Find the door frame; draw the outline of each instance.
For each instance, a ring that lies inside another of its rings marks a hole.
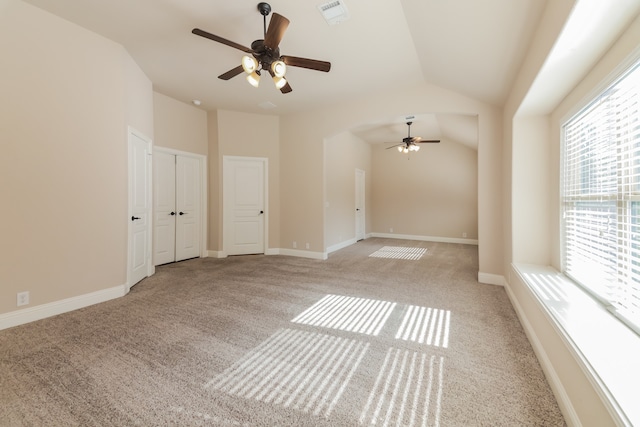
[[[200,228],[201,232],[199,253],[201,258],[208,256],[207,245],[207,212],[207,179],[208,175],[207,168],[207,156],[203,155],[159,146],[154,146],[154,152],[160,152],[171,155],[188,157],[193,158],[198,160],[200,164],[201,175],[200,192]]]
[[[268,167],[268,158],[260,157],[234,156],[230,156],[224,155],[222,161],[222,180],[221,184],[222,190],[222,229],[222,252],[218,254],[218,258],[224,258],[228,256],[228,250],[229,238],[226,225],[229,221],[227,209],[227,199],[229,195],[226,190],[226,182],[225,178],[227,173],[230,162],[237,161],[250,161],[261,162],[263,167],[263,182],[264,214],[263,235],[263,254],[268,255],[269,240],[268,239],[269,235],[268,231],[269,227],[269,209],[268,178],[269,174]]]
[[[146,178],[147,186],[146,190],[147,204],[149,208],[149,219],[146,226],[147,240],[147,249],[145,254],[147,267],[146,278],[152,275],[156,272],[151,258],[152,250],[152,217],[153,213],[152,200],[152,191],[153,187],[152,174],[152,140],[143,133],[128,125],[127,130],[128,169],[127,188],[128,201],[127,218],[127,243],[128,247],[127,254],[127,277],[125,293],[128,293],[131,288],[135,283],[131,283],[133,266],[132,263],[133,239],[133,224],[130,218],[133,212],[133,200],[131,192],[132,188],[132,165],[131,150],[132,140],[134,136],[145,142],[147,155],[147,167]]]
[[[355,240],[357,241],[362,240],[366,238],[366,172],[363,170],[355,168],[355,205],[356,211],[354,212],[355,220]],[[362,211],[361,217],[362,227],[363,231],[361,237],[358,233],[358,228],[359,222],[357,210],[358,208],[358,197],[360,194],[362,197],[362,202],[363,202],[361,207]],[[362,182],[362,186],[360,189],[359,183]],[[359,180],[361,176],[361,182]]]

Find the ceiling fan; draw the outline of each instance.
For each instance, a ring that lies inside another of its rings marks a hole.
[[[262,2],[257,5],[259,12],[263,15],[264,29],[264,38],[253,41],[250,48],[197,28],[192,29],[192,33],[226,45],[242,51],[250,55],[243,56],[241,64],[217,77],[223,80],[228,80],[244,72],[247,74],[247,81],[254,86],[258,86],[262,70],[269,73],[278,89],[284,94],[292,91],[291,87],[284,77],[288,66],[304,68],[326,72],[332,67],[330,62],[291,56],[280,55],[279,45],[290,22],[288,19],[276,13],[272,15],[267,29],[266,17],[271,13],[271,7],[268,3]]]
[[[391,146],[386,149],[397,147],[399,152],[407,153],[411,151],[417,151],[421,148],[416,144],[425,143],[439,143],[441,140],[424,140],[418,136],[411,137],[410,132],[410,128],[413,122],[407,122],[408,130],[408,136],[402,139],[402,143]]]

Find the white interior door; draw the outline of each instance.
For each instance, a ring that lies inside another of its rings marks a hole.
[[[202,186],[202,167],[200,158],[164,152],[156,150],[154,168],[154,239],[153,243],[154,265],[158,265],[197,257],[201,255],[202,227],[202,208],[201,204]]]
[[[151,141],[142,135],[130,129],[129,134],[129,180],[128,249],[128,274],[127,283],[129,288],[151,274],[151,244],[151,158],[150,154],[151,146]]]
[[[233,158],[225,157],[223,161],[223,201],[224,205],[223,214],[223,242],[225,253],[229,255],[260,254],[265,252],[265,217],[266,159],[246,158]]]
[[[200,226],[201,222],[200,195],[201,175],[199,159],[182,156],[176,156],[176,230],[175,234],[176,238],[175,255],[176,261],[197,257],[200,255]]]
[[[175,261],[176,213],[176,183],[175,176],[176,160],[174,155],[156,151],[154,155],[153,173],[154,179],[154,196],[153,200],[154,212],[153,241],[153,261],[154,265],[159,265]]]
[[[355,222],[356,240],[363,240],[365,237],[365,171],[356,169],[355,174]]]

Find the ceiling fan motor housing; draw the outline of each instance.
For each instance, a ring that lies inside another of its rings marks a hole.
[[[264,40],[260,39],[252,42],[251,46],[252,54],[261,65],[262,63],[262,69],[266,69],[270,67],[272,63],[280,58],[280,51],[278,46],[276,49],[271,49],[267,48],[264,44]]]
[[[271,7],[268,3],[264,2],[260,2],[257,6],[258,9],[263,16],[268,16],[271,11]]]

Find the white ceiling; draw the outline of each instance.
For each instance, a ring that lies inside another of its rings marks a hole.
[[[243,52],[190,33],[193,27],[197,27],[245,46],[262,37],[263,22],[255,0],[24,0],[122,44],[151,80],[156,91],[185,102],[197,99],[202,101],[201,108],[209,110],[218,108],[259,113],[282,114],[336,104],[344,100],[425,82],[435,84],[498,107],[503,104],[526,52],[547,0],[343,0],[349,9],[350,20],[330,27],[316,7],[325,2],[270,0],[272,10],[288,18],[291,22],[280,45],[281,54],[330,61],[333,67],[329,73],[289,67],[287,77],[293,89],[292,93],[282,94],[265,78],[257,90],[250,86],[241,75],[225,82],[216,77],[237,66]],[[471,138],[470,145],[476,144],[476,131],[469,128],[470,117],[418,115],[411,133],[426,138],[439,138],[448,131],[451,138]],[[371,123],[353,131],[360,137],[393,141],[407,135],[403,117],[395,117],[384,123]],[[261,107],[266,101],[276,106],[270,109]],[[422,117],[427,123],[420,127]]]

